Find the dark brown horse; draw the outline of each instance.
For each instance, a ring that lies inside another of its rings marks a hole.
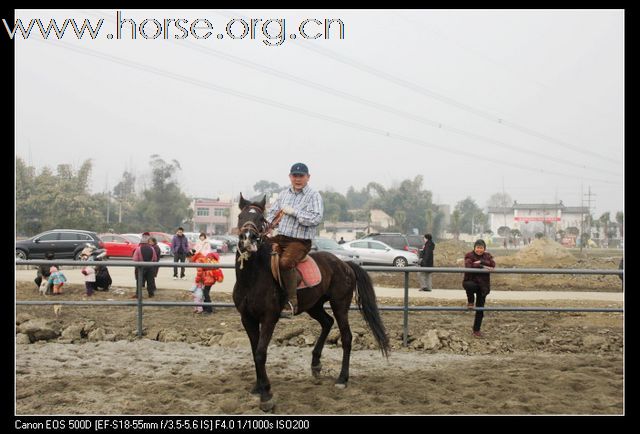
[[[251,393],[260,394],[260,409],[270,411],[274,405],[269,378],[266,372],[267,349],[281,312],[286,302],[286,292],[281,288],[271,272],[270,263],[272,244],[265,235],[269,227],[264,217],[265,199],[260,202],[249,202],[240,195],[240,212],[238,220],[239,242],[236,257],[236,281],[233,292],[234,303],[241,315],[241,320],[250,340],[256,372],[256,383]],[[356,288],[356,303],[384,356],[388,355],[389,341],[377,307],[375,294],[369,275],[359,266],[351,262],[344,262],[328,252],[317,252],[311,254],[321,271],[322,281],[318,285],[298,291],[299,312],[306,312],[320,323],[322,330],[312,351],[311,372],[314,377],[318,377],[321,371],[321,355],[325,341],[335,320],[323,308],[324,302],[329,301],[340,331],[343,351],[342,366],[335,386],[345,388],[349,378],[349,366],[352,338],[348,318],[348,311]]]

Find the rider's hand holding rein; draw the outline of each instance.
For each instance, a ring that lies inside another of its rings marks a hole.
[[[297,215],[297,211],[291,206],[286,206],[282,208],[282,211],[286,214],[294,217]]]

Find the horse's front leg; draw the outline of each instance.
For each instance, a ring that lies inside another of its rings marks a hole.
[[[255,354],[254,359],[256,367],[257,377],[257,388],[260,393],[260,407],[264,412],[272,410],[275,404],[272,398],[272,394],[270,388],[270,383],[266,371],[267,351],[277,320],[277,316],[263,321],[260,325],[260,330],[258,343]]]
[[[259,377],[258,368],[258,364],[256,360],[256,352],[259,340],[259,325],[258,321],[251,317],[244,315],[241,316],[241,321],[244,327],[250,341],[251,348],[254,361],[254,366],[256,370],[256,379],[260,378]],[[258,386],[258,382],[257,380],[254,386],[251,391],[252,394],[258,394],[261,392]]]

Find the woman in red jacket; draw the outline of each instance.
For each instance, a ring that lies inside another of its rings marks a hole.
[[[224,277],[221,269],[215,268],[198,268],[195,280],[196,285],[201,284],[203,287],[204,302],[207,303],[211,302],[210,295],[210,288],[217,282],[223,282]],[[217,264],[219,261],[219,255],[214,252],[210,252],[205,256],[200,253],[196,253],[192,258],[192,262],[207,264]],[[203,306],[203,314],[210,314],[214,312],[212,306]]]
[[[486,297],[490,291],[490,273],[465,273],[463,279],[463,286],[466,291],[468,302],[467,308],[472,309],[474,306],[474,298],[475,300],[475,307],[484,307]],[[495,267],[495,262],[491,254],[485,251],[486,247],[484,240],[478,239],[474,244],[474,250],[466,254],[464,260],[466,268],[481,268],[491,270]],[[475,318],[473,326],[473,335],[476,337],[482,337],[480,330],[484,312],[483,310],[476,310]]]

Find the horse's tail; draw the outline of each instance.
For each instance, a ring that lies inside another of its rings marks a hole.
[[[346,262],[354,272],[356,277],[357,288],[356,293],[356,301],[359,309],[362,315],[373,334],[378,345],[384,356],[388,358],[389,344],[389,340],[383,323],[381,319],[377,305],[375,292],[369,275],[362,267],[350,261]]]

